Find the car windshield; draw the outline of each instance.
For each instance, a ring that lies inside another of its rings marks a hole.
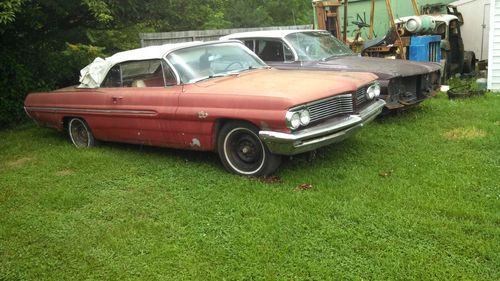
[[[185,84],[194,83],[203,80],[218,77],[237,74],[243,71],[259,68],[269,67],[260,60],[241,44],[237,43],[225,43],[223,44],[215,44],[190,47],[175,51],[168,55],[167,59],[177,71],[180,77],[181,82]]]
[[[327,60],[339,56],[355,55],[344,43],[343,43],[329,33],[324,31],[314,31],[312,32],[299,32],[290,34],[285,37],[295,50],[298,56],[299,61],[308,61]]]

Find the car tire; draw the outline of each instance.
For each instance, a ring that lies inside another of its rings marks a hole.
[[[219,156],[225,168],[230,172],[246,176],[266,176],[271,174],[278,168],[281,163],[281,156],[271,153],[266,146],[260,139],[258,135],[258,128],[248,123],[239,121],[234,121],[223,126],[218,135],[217,148]]]
[[[441,84],[447,84],[447,82],[450,77],[451,72],[448,60],[449,56],[448,52],[442,50],[441,48],[441,57],[444,62],[444,67],[443,65],[441,76]]]
[[[73,144],[78,148],[84,148],[91,147],[96,145],[96,141],[87,123],[83,119],[79,118],[71,118],[68,123],[68,128],[67,128],[69,136]]]
[[[470,51],[465,51],[464,54],[464,58],[463,73],[468,73],[466,74],[472,73],[475,71],[475,67],[476,61],[474,52]]]

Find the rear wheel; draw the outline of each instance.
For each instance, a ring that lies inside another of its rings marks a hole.
[[[238,174],[248,176],[266,176],[274,172],[279,166],[281,162],[281,156],[272,154],[258,136],[258,129],[254,126],[245,122],[235,121],[227,124],[222,128],[218,136],[217,147],[219,155],[224,166],[229,171]]]
[[[476,61],[474,52],[470,51],[465,51],[464,54],[464,58],[463,73],[472,73],[475,71],[475,67]]]
[[[95,145],[96,141],[87,123],[83,119],[77,118],[71,118],[68,123],[68,133],[73,144],[78,148],[82,148],[91,147]]]

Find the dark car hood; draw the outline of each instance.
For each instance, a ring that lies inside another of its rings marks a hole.
[[[403,77],[416,75],[433,72],[440,69],[440,65],[436,63],[420,62],[395,59],[376,58],[370,57],[348,56],[343,57],[338,57],[325,61],[320,61],[312,63],[307,62],[303,63],[305,67],[311,67],[323,69],[334,69],[342,71],[358,71],[375,73],[381,79],[387,79],[400,76]]]

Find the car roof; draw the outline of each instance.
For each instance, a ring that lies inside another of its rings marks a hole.
[[[106,58],[105,60],[113,64],[119,63],[132,60],[138,60],[159,59],[163,58],[167,53],[173,50],[193,46],[200,45],[204,42],[198,41],[194,41],[192,42],[188,42],[171,44],[167,44],[155,46],[150,46],[119,52],[111,56]]]
[[[301,29],[297,29],[299,30],[269,30],[255,31],[235,33],[221,37],[220,38],[219,40],[225,40],[241,38],[254,38],[258,37],[263,38],[283,38],[290,34],[302,32],[324,32],[324,30]]]
[[[180,49],[196,46],[216,44],[223,43],[219,41],[210,41],[206,42],[198,41],[194,41],[190,42],[187,42],[144,47],[117,53],[104,59],[100,58],[96,58],[95,60],[80,71],[80,87],[85,88],[94,88],[99,87],[101,83],[104,79],[107,73],[114,65],[128,61],[137,61],[155,59],[161,59],[170,52]],[[242,42],[234,41],[240,44]]]

